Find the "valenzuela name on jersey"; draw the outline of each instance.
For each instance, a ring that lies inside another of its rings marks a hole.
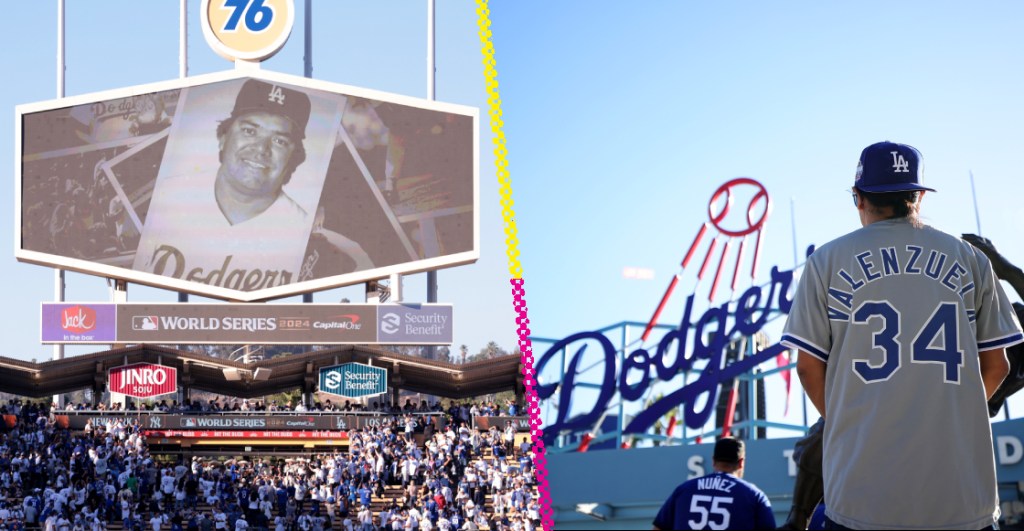
[[[848,292],[829,286],[828,293],[830,298],[842,305],[847,311],[829,305],[829,319],[847,321],[854,305],[852,293],[879,279],[899,275],[923,275],[933,279],[962,298],[976,287],[972,281],[962,286],[955,282],[968,273],[967,269],[956,260],[949,261],[947,254],[936,250],[927,250],[917,245],[906,245],[905,249],[899,250],[895,247],[886,247],[875,250],[867,250],[854,254],[858,267],[854,268],[852,273],[840,268],[836,273],[850,287]]]

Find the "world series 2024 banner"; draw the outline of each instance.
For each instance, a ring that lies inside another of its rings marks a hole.
[[[269,414],[223,415],[140,414],[136,416],[109,416],[71,412],[62,412],[55,419],[59,426],[77,430],[82,430],[90,420],[93,426],[102,426],[109,422],[124,421],[132,422],[137,419],[144,430],[343,430],[358,430],[391,426],[395,417],[387,415],[349,415],[336,413],[321,415],[277,415]],[[439,432],[446,424],[442,415],[430,415],[426,417]]]
[[[437,304],[186,304],[43,303],[41,311],[41,342],[59,344],[107,344],[111,343],[186,344],[384,344],[451,345],[453,333],[453,309],[451,305]]]
[[[270,73],[244,77],[232,72],[17,107],[19,169],[17,259],[231,300],[254,301],[347,285],[399,273],[409,273],[474,262],[478,257],[477,110]]]

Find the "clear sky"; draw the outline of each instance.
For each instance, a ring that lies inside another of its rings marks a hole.
[[[317,79],[422,98],[427,97],[427,2],[391,1],[313,1],[313,75]],[[179,1],[175,0],[106,0],[98,2],[66,2],[66,96],[70,96],[178,78]],[[485,118],[481,122],[481,259],[475,264],[438,272],[439,302],[455,304],[455,349],[465,343],[473,354],[492,340],[511,351],[517,343],[493,158],[488,148],[490,134]],[[0,166],[14,169],[14,105],[56,98],[57,1],[49,0],[14,4],[0,22],[5,50],[0,59],[6,82],[0,83],[0,109],[10,127],[0,128],[0,144],[10,147],[0,151]],[[14,178],[0,189],[0,202],[12,210],[0,235],[0,248],[9,249],[7,258],[0,261],[0,277],[5,278],[5,310],[0,321],[0,335],[4,340],[0,355],[24,359],[50,359],[52,347],[39,344],[39,303],[54,299],[53,271],[46,267],[17,263],[13,256],[13,228]],[[475,6],[472,2],[443,0],[436,3],[436,100],[479,107],[486,118],[486,96]],[[199,27],[199,0],[189,0],[189,73],[193,75],[232,69],[233,65],[216,55],[206,43]],[[296,0],[296,22],[290,41],[262,68],[302,76],[304,0]],[[68,273],[66,300],[75,301],[107,301],[111,298],[105,279]],[[177,294],[129,284],[129,302],[174,302]],[[362,286],[317,294],[316,302],[364,301]],[[426,302],[425,274],[407,276],[405,301]],[[94,346],[66,348],[69,355],[99,350]]]
[[[794,228],[801,257],[807,245],[824,243],[860,226],[849,194],[860,149],[883,139],[912,144],[924,154],[926,183],[938,190],[923,199],[924,221],[953,234],[978,231],[969,174],[974,174],[981,229],[1009,259],[1024,265],[1022,191],[1024,60],[1024,3],[1005,1],[970,4],[955,2],[616,2],[549,2],[525,0],[491,3],[511,171],[514,180],[532,333],[554,339],[624,321],[648,320],[701,223],[707,220],[707,203],[717,186],[734,177],[747,176],[762,182],[775,203],[766,231],[758,281],[765,282],[771,265],[790,268],[794,265]],[[692,263],[660,322],[679,323],[685,295],[694,291],[696,264]],[[624,279],[624,267],[652,268],[651,280]],[[1024,415],[1024,396],[1011,403],[1012,416]],[[767,328],[773,342],[778,340],[780,322]],[[792,407],[788,422],[799,421],[800,407]],[[718,304],[729,296],[729,289],[719,289]],[[706,278],[697,301],[706,300]],[[1011,300],[1021,299],[1007,287]]]

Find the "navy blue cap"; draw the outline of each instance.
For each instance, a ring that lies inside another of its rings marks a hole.
[[[921,153],[913,146],[885,141],[873,144],[865,148],[861,154],[856,173],[854,186],[861,191],[872,193],[880,193],[925,190],[934,192],[935,190],[922,185],[923,165]]]
[[[231,117],[235,118],[243,114],[251,112],[265,112],[282,115],[292,121],[295,127],[295,136],[301,139],[305,138],[305,130],[310,117],[311,109],[311,103],[308,95],[284,86],[250,78],[242,86],[236,98],[235,104]]]

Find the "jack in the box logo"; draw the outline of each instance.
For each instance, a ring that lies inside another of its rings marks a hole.
[[[66,331],[76,334],[82,334],[96,328],[96,313],[94,309],[84,306],[76,305],[64,309],[61,315],[61,327]]]

